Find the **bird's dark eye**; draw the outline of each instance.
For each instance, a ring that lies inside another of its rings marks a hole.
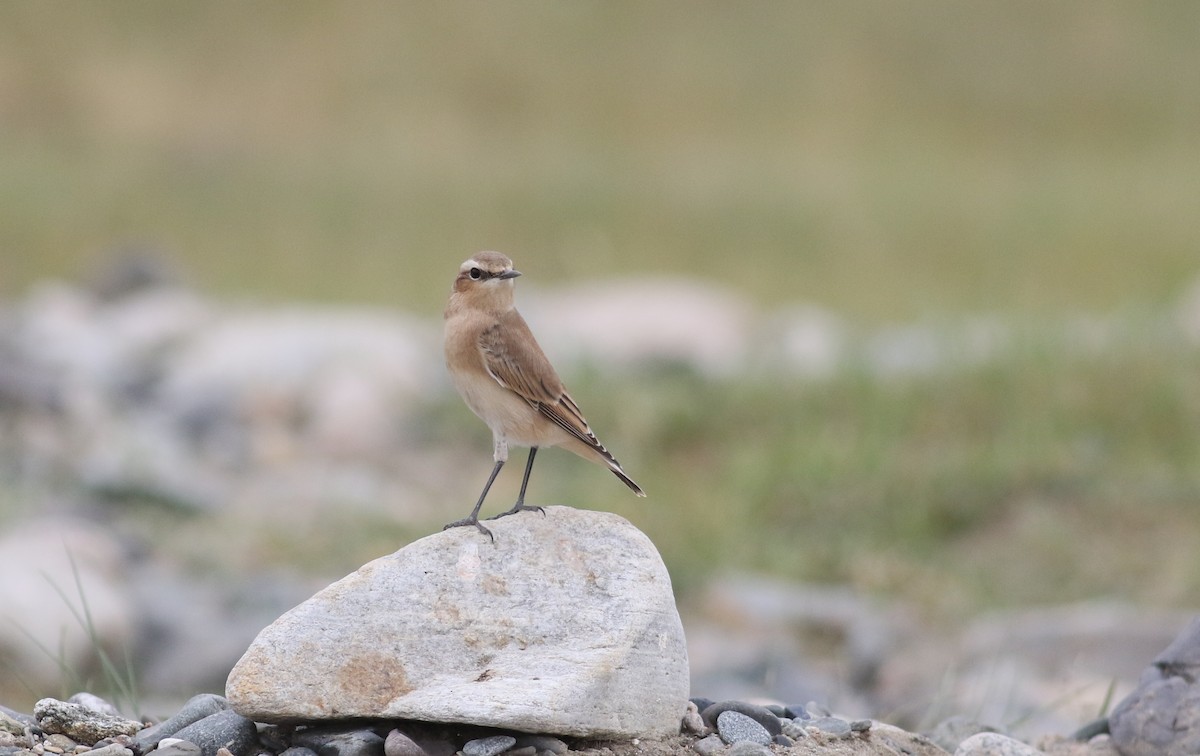
[[[483,272],[478,267],[474,267],[470,269],[469,274],[470,278],[474,280],[481,280],[484,276]]]

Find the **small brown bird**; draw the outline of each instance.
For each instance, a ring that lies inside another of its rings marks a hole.
[[[495,466],[469,516],[448,524],[444,528],[473,525],[491,538],[493,534],[479,522],[478,515],[489,490],[508,457],[509,443],[531,448],[516,504],[497,518],[526,510],[543,511],[540,507],[523,504],[534,458],[540,447],[561,445],[579,456],[607,467],[640,497],[646,494],[623,470],[618,461],[599,442],[514,305],[514,279],[521,275],[507,256],[487,250],[462,263],[445,310],[444,350],[447,367],[454,385],[471,410],[493,430]]]

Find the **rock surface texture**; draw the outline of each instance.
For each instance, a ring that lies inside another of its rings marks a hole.
[[[668,573],[651,541],[623,518],[606,513],[549,506],[544,514],[524,513],[489,523],[495,544],[473,528],[456,528],[421,539],[393,554],[374,561],[323,590],[264,629],[229,675],[226,694],[236,712],[257,721],[278,723],[351,718],[379,718],[482,725],[519,731],[596,738],[652,737],[676,733],[687,703],[689,680],[686,647]]]
[[[1110,716],[1110,726],[1113,742],[1123,756],[1153,756],[1164,753],[1169,756],[1200,753],[1200,617],[1196,617],[1164,651],[1144,670],[1137,689],[1118,704]]]

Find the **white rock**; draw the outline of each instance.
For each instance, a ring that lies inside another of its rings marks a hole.
[[[358,717],[472,724],[528,732],[599,738],[661,737],[678,732],[689,689],[686,647],[668,573],[650,539],[617,515],[549,506],[544,516],[529,512],[488,523],[496,538],[494,543],[473,528],[456,528],[418,540],[392,555],[375,560],[317,594],[263,630],[230,674],[226,691],[234,710],[257,721],[276,722]]]

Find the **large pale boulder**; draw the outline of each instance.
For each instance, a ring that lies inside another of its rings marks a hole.
[[[625,738],[674,734],[686,707],[689,679],[685,642],[667,571],[651,541],[623,518],[607,513],[548,506],[545,516],[530,511],[488,523],[495,543],[474,528],[462,527],[431,535],[373,562],[326,588],[264,629],[229,675],[226,695],[238,713],[264,723],[357,718],[390,718],[482,725],[521,731],[598,738]]]

